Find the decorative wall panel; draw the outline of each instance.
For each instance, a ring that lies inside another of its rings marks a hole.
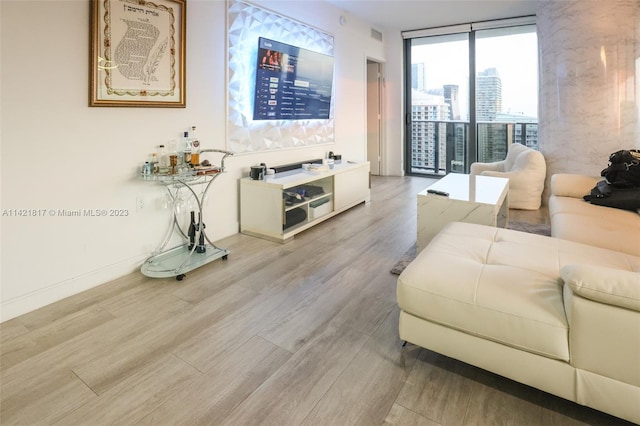
[[[255,87],[255,69],[257,61],[258,38],[263,37],[333,56],[333,36],[301,23],[248,3],[233,0],[229,0],[227,18],[227,60],[228,74],[227,97],[227,148],[236,153],[247,153],[333,143],[335,139],[334,134],[333,101],[334,96],[331,97],[331,114],[329,119],[297,120],[253,120],[253,95]]]

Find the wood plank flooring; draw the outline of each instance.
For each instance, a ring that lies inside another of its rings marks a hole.
[[[301,234],[285,245],[238,234],[217,243],[231,251],[228,261],[217,261],[190,273],[184,281],[145,278],[138,272],[1,324],[0,423],[5,425],[512,425],[545,425],[626,424],[619,420],[420,348],[403,354],[397,332],[398,310],[395,300],[395,276],[388,271],[416,239],[416,194],[431,183],[420,177],[373,177],[372,199]],[[512,221],[547,222],[546,212],[512,212]]]

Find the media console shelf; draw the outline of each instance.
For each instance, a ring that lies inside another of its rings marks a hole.
[[[291,239],[297,234],[333,216],[361,203],[370,201],[370,166],[368,162],[358,163],[347,162],[343,164],[337,164],[329,172],[311,173],[302,169],[274,175],[268,175],[266,180],[252,180],[248,177],[241,179],[240,191],[241,233],[280,242],[285,242]],[[306,193],[301,201],[292,195],[301,192]]]

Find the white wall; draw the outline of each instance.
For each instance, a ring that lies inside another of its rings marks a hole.
[[[159,185],[135,179],[138,168],[155,146],[178,137],[186,127],[196,125],[204,148],[225,148],[225,1],[188,0],[187,19],[187,107],[183,109],[167,108],[88,108],[90,1],[22,1],[2,0],[0,4],[1,176],[1,320],[6,320],[136,270],[160,241],[171,212],[162,207],[165,190]],[[205,213],[208,235],[214,240],[239,232],[239,178],[246,175],[249,166],[261,162],[275,165],[324,156],[329,149],[348,159],[365,160],[365,66],[367,57],[386,62],[384,45],[370,38],[370,26],[350,16],[343,27],[339,22],[341,11],[322,1],[257,1],[253,3],[326,31],[335,36],[336,95],[335,100],[335,145],[232,157],[227,161],[228,171],[214,182]],[[60,209],[124,209],[130,213],[125,217],[59,217]],[[389,118],[399,114],[400,81],[386,82],[392,106],[387,105]],[[393,117],[387,128],[387,155],[396,150],[401,138]],[[401,43],[394,48],[392,74],[398,74],[400,65]],[[398,151],[386,173],[401,173]],[[14,216],[22,209],[30,209],[39,216]],[[142,210],[137,205],[137,199],[143,200]]]

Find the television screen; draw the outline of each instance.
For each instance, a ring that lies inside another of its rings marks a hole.
[[[259,43],[256,73],[253,120],[289,120],[312,119],[329,119],[333,77],[333,57],[327,55],[260,37]]]

